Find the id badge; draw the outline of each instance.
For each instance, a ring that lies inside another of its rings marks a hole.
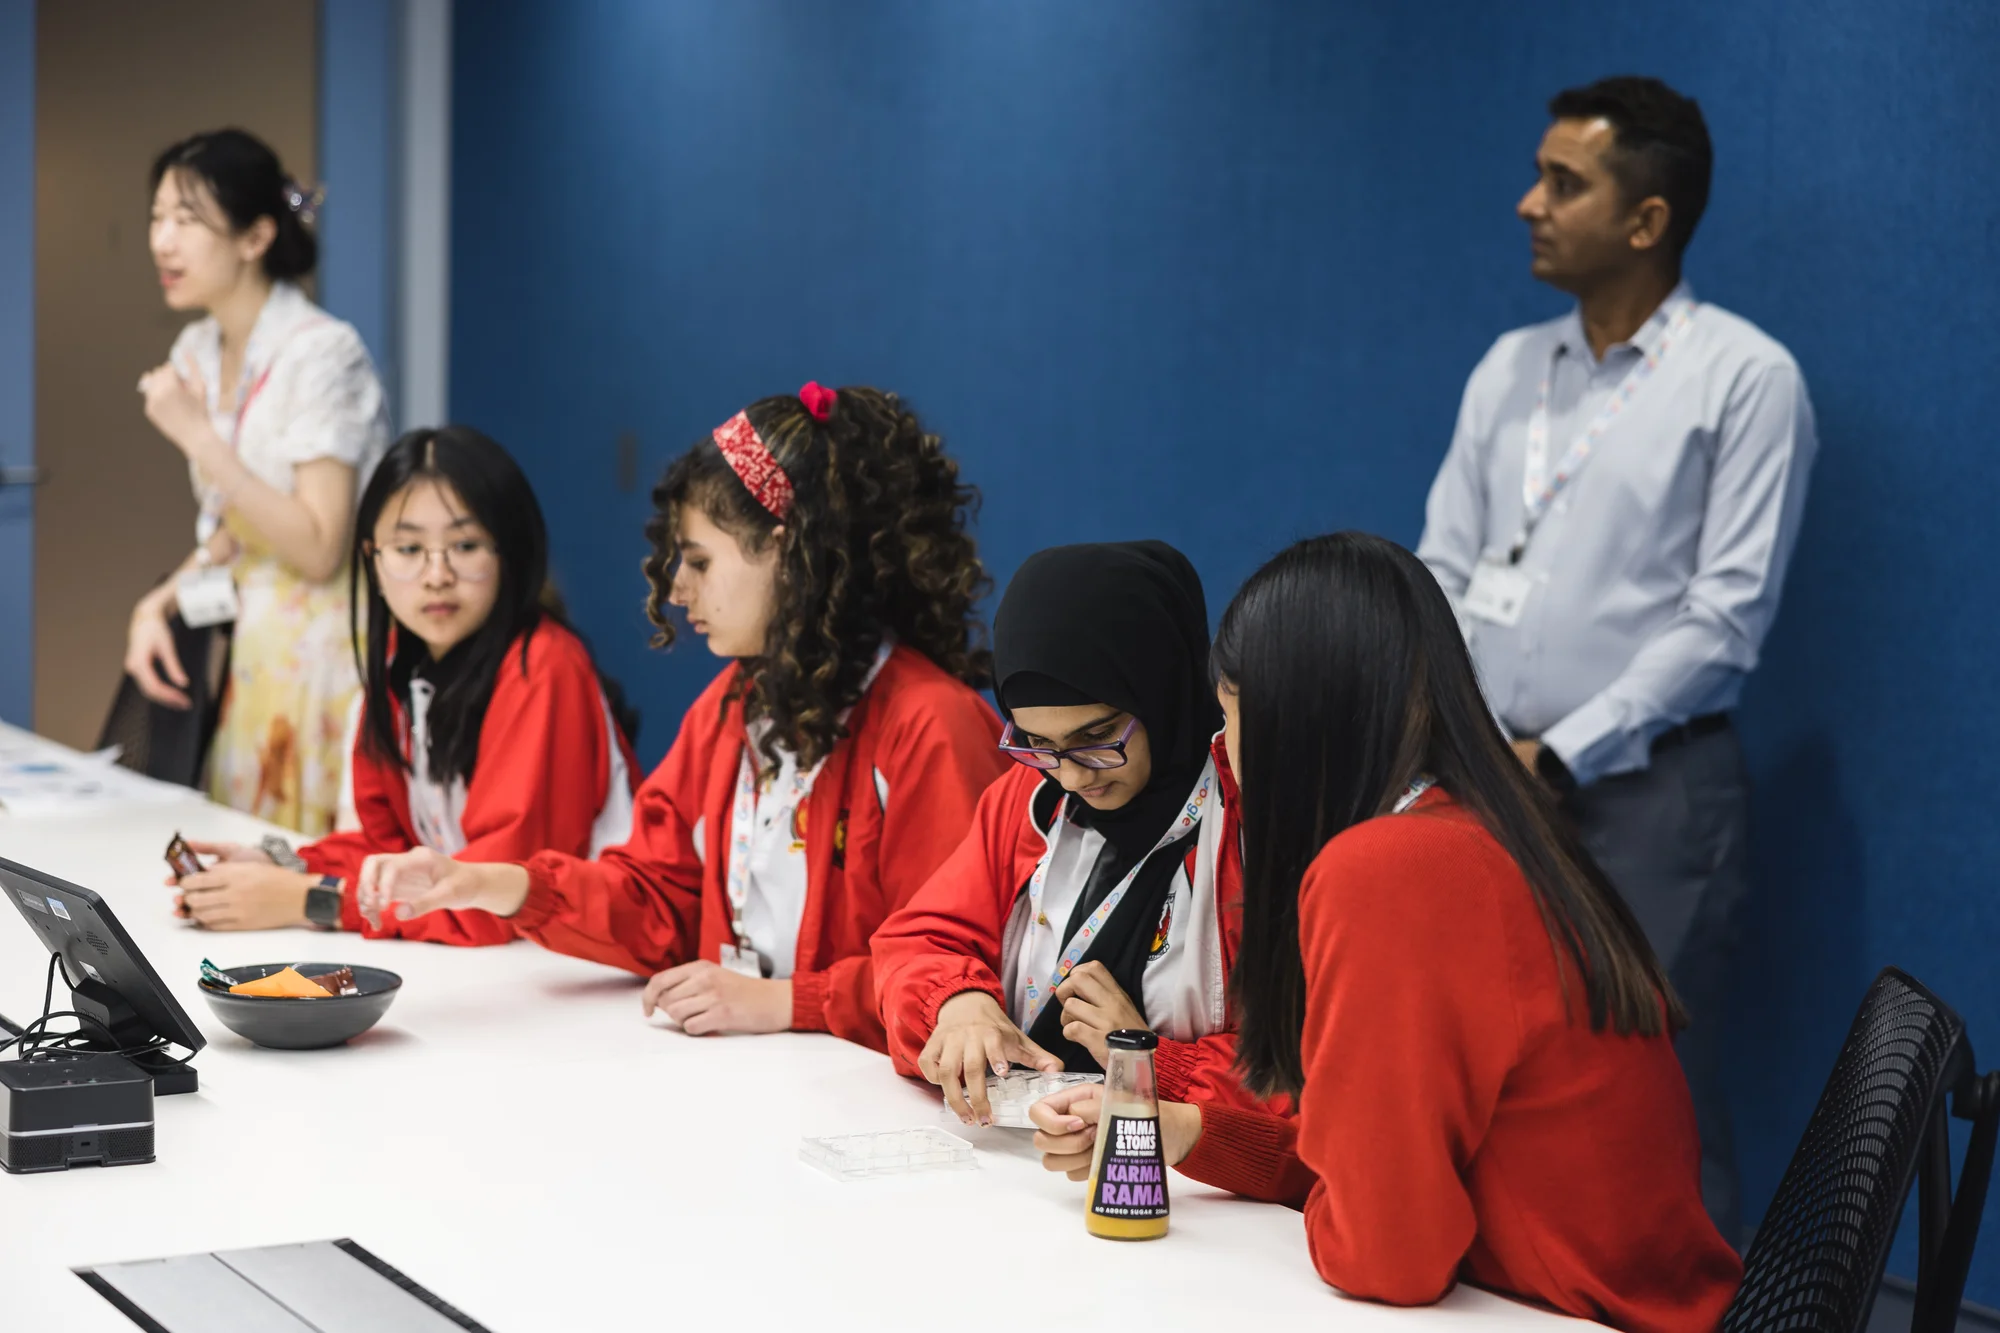
[[[224,567],[209,567],[190,571],[181,575],[177,581],[177,603],[181,618],[189,628],[198,629],[231,622],[238,617],[239,605],[231,571]]]
[[[736,945],[723,942],[720,946],[719,961],[723,969],[754,979],[763,979],[761,963],[754,950],[739,949]]]
[[[1510,629],[1518,624],[1534,586],[1534,577],[1517,566],[1484,556],[1478,563],[1463,599],[1463,608],[1468,615]]]

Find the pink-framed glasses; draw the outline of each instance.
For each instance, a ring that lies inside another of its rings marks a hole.
[[[1017,730],[1011,722],[1007,724],[999,743],[999,749],[1024,766],[1043,771],[1054,771],[1066,759],[1093,770],[1115,769],[1127,763],[1126,747],[1138,727],[1138,718],[1134,714],[1116,740],[1064,749],[1026,746],[1017,743]]]

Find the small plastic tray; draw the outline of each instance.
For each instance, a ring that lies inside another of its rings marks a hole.
[[[987,1095],[992,1112],[992,1125],[1006,1128],[1035,1128],[1027,1112],[1033,1104],[1063,1089],[1081,1084],[1102,1084],[1102,1074],[1061,1072],[1046,1073],[1029,1069],[1014,1069],[1004,1076],[987,1075]]]
[[[841,1181],[939,1171],[976,1169],[972,1144],[940,1129],[924,1128],[824,1137],[806,1137],[800,1143],[799,1158]]]

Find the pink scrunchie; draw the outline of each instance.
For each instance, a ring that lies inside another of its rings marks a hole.
[[[798,396],[808,412],[814,419],[823,422],[829,420],[837,399],[837,393],[833,390],[825,387],[816,382],[808,382],[799,391]]]

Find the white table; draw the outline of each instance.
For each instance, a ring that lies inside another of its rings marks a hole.
[[[979,1171],[841,1184],[796,1160],[801,1135],[943,1125],[936,1095],[895,1076],[886,1057],[826,1035],[693,1039],[640,1018],[637,978],[526,945],[470,950],[294,932],[207,934],[170,917],[161,851],[176,828],[200,839],[254,840],[266,827],[190,795],[183,802],[118,802],[87,816],[0,817],[0,855],[99,891],[208,1037],[198,1094],[159,1099],[156,1164],[0,1177],[0,1325],[9,1330],[131,1333],[132,1325],[68,1271],[75,1266],[321,1238],[351,1237],[499,1333],[642,1327],[969,1330],[1058,1321],[1078,1329],[1383,1328],[1548,1330],[1584,1326],[1466,1287],[1435,1308],[1405,1312],[1338,1298],[1313,1273],[1298,1214],[1172,1179],[1173,1231],[1161,1242],[1121,1245],[1085,1235],[1080,1186],[1043,1171],[1021,1132],[975,1131]],[[287,1053],[254,1048],[216,1022],[194,985],[204,955],[223,965],[315,957],[393,968],[406,984],[380,1026],[342,1049]],[[0,908],[0,1010],[19,1023],[37,1014],[46,959],[31,933]]]

